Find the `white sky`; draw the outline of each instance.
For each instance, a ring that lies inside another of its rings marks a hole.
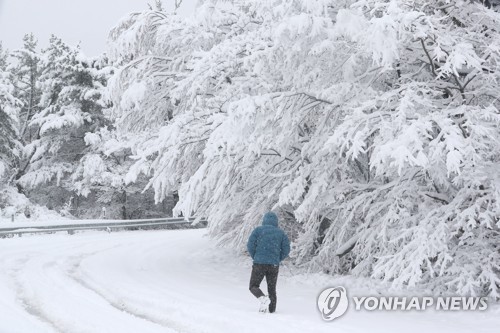
[[[51,34],[55,34],[71,45],[75,45],[81,42],[81,49],[87,56],[96,56],[106,50],[106,41],[109,30],[123,17],[132,12],[148,8],[147,3],[154,4],[154,0],[0,0],[0,39],[5,47],[11,50],[22,47],[22,38],[25,33],[33,32],[39,41],[39,46],[45,47]],[[179,11],[179,15],[191,15],[194,11],[196,0],[184,0]],[[162,0],[167,9],[173,9],[174,0]]]

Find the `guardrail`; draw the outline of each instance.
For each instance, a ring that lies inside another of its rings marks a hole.
[[[112,220],[95,223],[73,223],[54,225],[25,226],[21,227],[0,227],[0,237],[4,238],[16,235],[21,236],[24,234],[51,233],[65,231],[73,235],[75,231],[90,230],[102,230],[110,232],[113,230],[146,230],[160,228],[168,228],[172,229],[177,228],[201,228],[206,227],[207,221],[203,219],[194,224],[195,219],[192,218],[187,220],[183,218],[162,218],[158,219],[128,220]]]

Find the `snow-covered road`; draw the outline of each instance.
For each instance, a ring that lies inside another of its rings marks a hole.
[[[166,230],[111,233],[90,232],[70,236],[65,234],[26,237],[0,240],[0,333],[81,332],[145,333],[152,332],[238,332],[409,332],[498,332],[500,312],[496,306],[483,313],[389,312],[358,312],[351,310],[344,316],[332,322],[323,322],[316,308],[316,297],[324,288],[341,284],[360,293],[374,291],[372,286],[360,286],[359,281],[353,284],[348,278],[338,279],[319,274],[292,276],[287,268],[283,266],[278,282],[278,313],[263,315],[256,312],[258,305],[248,290],[249,273],[251,264],[248,259],[229,250],[217,248],[209,238],[203,236],[206,230]]]

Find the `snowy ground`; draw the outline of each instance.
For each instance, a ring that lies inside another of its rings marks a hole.
[[[6,239],[0,239],[0,333],[29,332],[93,332],[142,332],[212,332],[216,333],[231,332],[411,332],[497,332],[500,325],[500,312],[497,305],[482,313],[446,312],[358,312],[351,309],[342,317],[332,322],[323,322],[316,308],[316,297],[325,287],[343,285],[352,293],[361,294],[374,291],[372,282],[344,278],[338,279],[319,274],[292,276],[288,267],[282,267],[278,283],[278,313],[265,315],[257,313],[257,303],[248,290],[250,263],[248,258],[228,250],[217,248],[204,234],[206,230],[165,230],[110,233],[89,232],[73,235],[59,234]]]

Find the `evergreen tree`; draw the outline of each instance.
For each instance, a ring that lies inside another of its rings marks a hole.
[[[88,147],[73,175],[71,180],[77,194],[86,197],[95,197],[95,201],[98,207],[110,207],[108,215],[123,219],[146,217],[156,217],[165,216],[165,213],[171,214],[172,202],[168,200],[159,205],[155,205],[154,196],[151,189],[143,192],[148,180],[144,175],[136,176],[129,171],[135,161],[132,155],[134,141],[119,138],[115,129],[101,128],[99,132],[86,132],[85,141]]]
[[[14,97],[14,87],[12,84],[12,74],[8,72],[7,67],[8,54],[3,48],[0,42],[0,184],[7,182],[16,170],[20,151],[18,124],[18,119],[19,109],[21,105],[20,101]]]
[[[13,82],[15,88],[14,93],[17,99],[22,102],[22,107],[19,114],[20,122],[20,135],[23,142],[30,142],[35,135],[29,128],[29,123],[32,118],[39,110],[39,104],[41,92],[37,85],[40,75],[40,55],[37,47],[38,41],[32,33],[26,34],[23,38],[23,48],[13,51],[11,55],[14,60],[14,64],[11,69]]]
[[[82,56],[78,48],[71,48],[60,39],[52,35],[48,48],[42,51],[39,64],[40,77],[36,87],[40,87],[41,95],[37,110],[29,122],[29,127],[36,136],[25,147],[24,151],[28,166],[25,173],[20,177],[18,182],[24,187],[32,188],[53,181],[57,186],[61,185],[70,190],[72,184],[60,182],[67,176],[71,174],[85,152],[84,133],[98,129],[103,125],[104,120],[102,112],[103,106],[101,92],[106,83],[106,75],[103,69],[103,62],[97,60],[89,61]]]

